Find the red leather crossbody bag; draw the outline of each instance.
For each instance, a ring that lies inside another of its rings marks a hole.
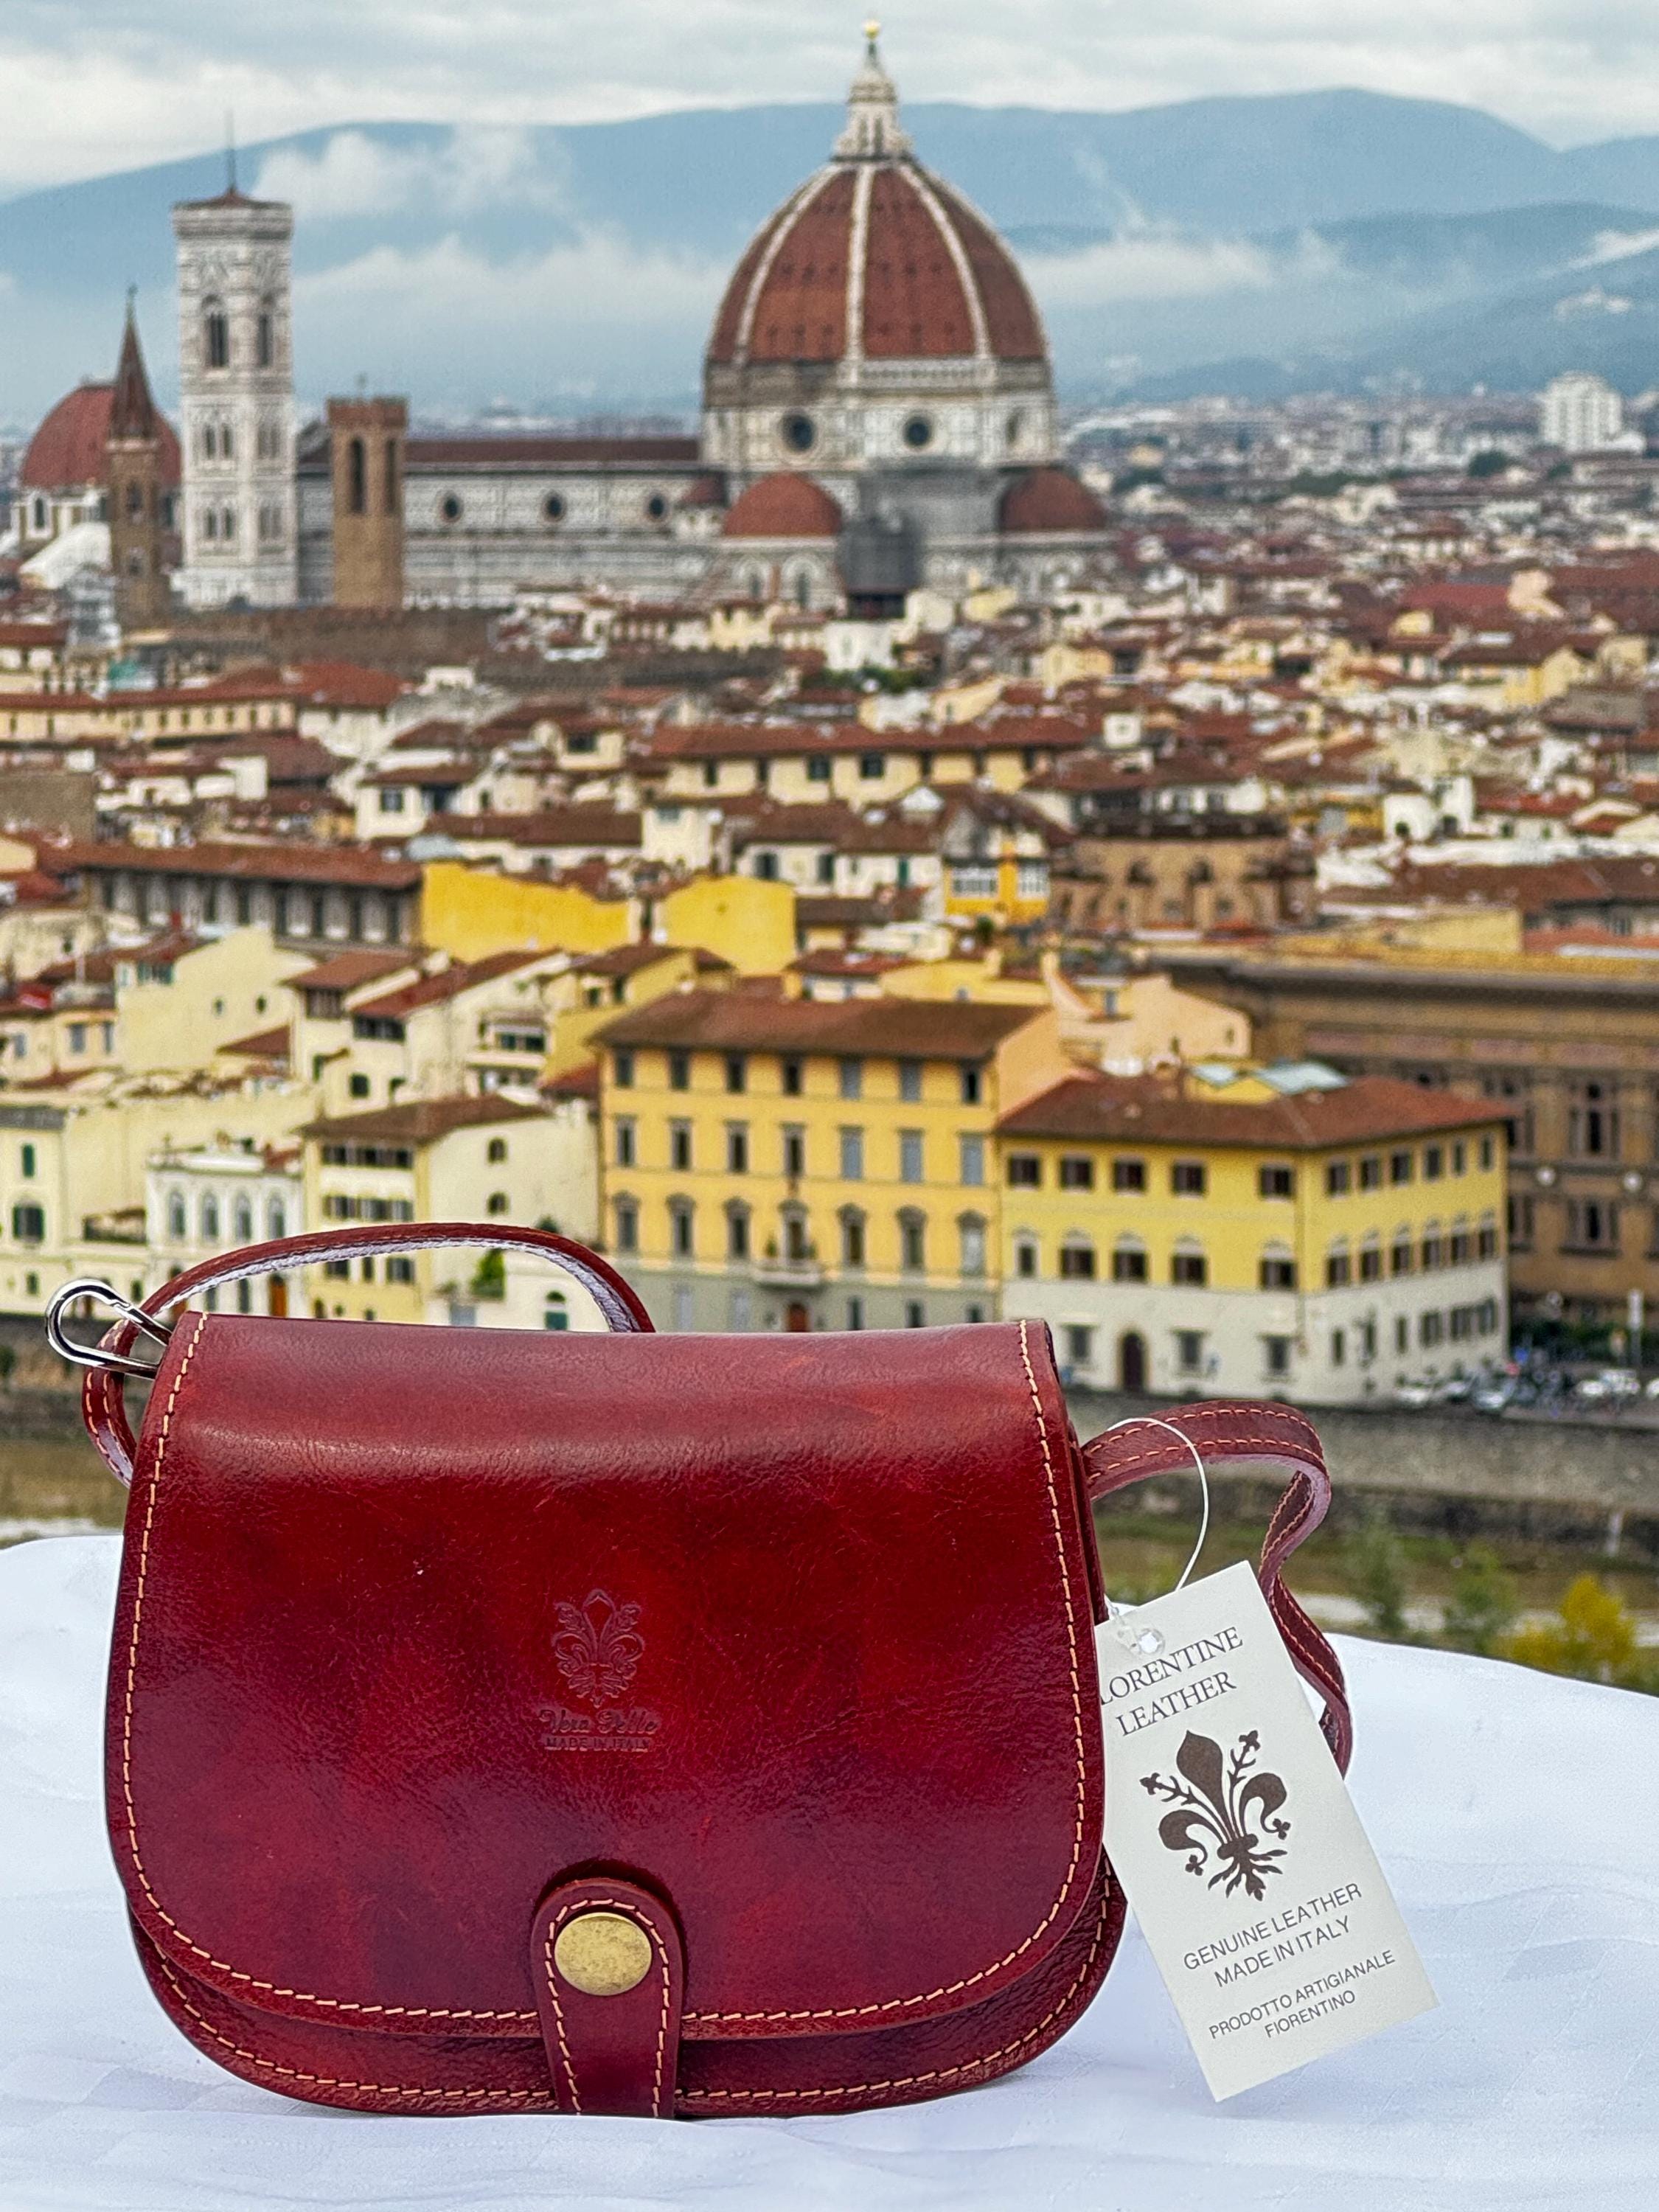
[[[131,1484],[108,1693],[106,1804],[142,1964],[167,2014],[199,2049],[244,2078],[295,2097],[368,2111],[717,2115],[833,2111],[908,2101],[987,2081],[1039,2054],[1084,2011],[1111,1964],[1125,1906],[1103,1851],[1103,1753],[1093,1631],[1104,1609],[1090,1500],[1139,1479],[1206,1460],[1275,1463],[1291,1480],[1264,1547],[1261,1578],[1296,1665],[1324,1698],[1326,1735],[1346,1765],[1350,1729],[1338,1661],[1279,1580],[1283,1559],[1323,1516],[1330,1487],[1312,1429],[1289,1408],[1208,1402],[1078,1447],[1043,1328],[1029,1322],[870,1334],[657,1335],[632,1289],[600,1258],[550,1233],[458,1224],[308,1235],[234,1254],[182,1275],[143,1310],[157,1316],[215,1286],[326,1258],[477,1243],[544,1252],[592,1292],[611,1334],[538,1334],[187,1313],[173,1322],[136,1443],[107,1364],[87,1376],[88,1425],[114,1471]],[[98,1356],[131,1361],[138,1324],[126,1318]]]

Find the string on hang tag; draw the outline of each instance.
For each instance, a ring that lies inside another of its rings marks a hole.
[[[1185,1588],[1200,1558],[1207,1535],[1212,1507],[1206,1466],[1192,1439],[1171,1422],[1151,1416],[1133,1416],[1111,1425],[1102,1433],[1111,1434],[1133,1426],[1150,1426],[1165,1431],[1182,1444],[1193,1460],[1200,1484],[1201,1505],[1200,1522],[1194,1546],[1174,1588],[1175,1592]],[[1112,1632],[1117,1641],[1149,1656],[1162,1650],[1164,1639],[1158,1629],[1149,1629],[1139,1636],[1127,1625]],[[1108,1622],[1122,1621],[1136,1609],[1131,1606],[1107,1597]]]

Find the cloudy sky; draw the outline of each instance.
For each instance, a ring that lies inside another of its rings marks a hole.
[[[128,167],[219,143],[228,107],[245,141],[328,122],[393,118],[501,124],[617,118],[688,106],[835,96],[846,78],[860,9],[755,0],[0,0],[0,193]],[[1653,0],[1373,0],[1361,9],[1334,0],[903,0],[886,11],[888,58],[909,96],[1115,109],[1206,94],[1353,86],[1480,105],[1559,145],[1659,130],[1659,48]]]

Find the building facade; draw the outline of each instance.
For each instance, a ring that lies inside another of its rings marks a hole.
[[[182,595],[191,607],[275,607],[294,604],[298,587],[291,301],[292,209],[284,204],[251,199],[233,185],[214,198],[175,205],[181,410],[183,564],[177,580]]]

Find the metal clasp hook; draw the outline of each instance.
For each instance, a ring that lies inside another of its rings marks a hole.
[[[96,1346],[83,1345],[66,1335],[63,1324],[70,1306],[82,1298],[100,1303],[165,1348],[170,1340],[173,1324],[163,1322],[117,1292],[111,1285],[97,1279],[85,1278],[67,1282],[52,1297],[46,1311],[44,1327],[49,1345],[60,1357],[77,1366],[119,1373],[142,1380],[152,1380],[159,1365],[150,1366]]]

